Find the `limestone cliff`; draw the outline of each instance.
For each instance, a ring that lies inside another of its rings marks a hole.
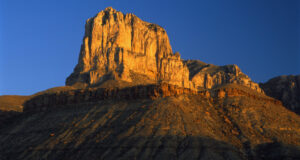
[[[160,80],[170,81],[170,83],[188,87],[188,71],[187,67],[183,65],[179,54],[173,54],[166,31],[161,27],[155,24],[148,23],[143,21],[133,14],[124,14],[109,7],[99,13],[94,17],[87,20],[85,28],[85,33],[80,53],[79,61],[73,73],[68,78],[66,82],[67,85],[72,85],[78,82],[90,85],[100,83],[108,79],[117,79],[131,82],[134,75],[141,75],[146,76],[146,79],[155,81]]]
[[[262,89],[264,90],[267,95],[275,98],[282,101],[285,106],[289,109],[299,114],[300,114],[300,75],[294,76],[292,75],[288,75],[290,76],[281,76],[273,78],[266,82],[261,84]]]
[[[192,87],[199,89],[208,89],[216,87],[221,85],[228,84],[239,84],[248,87],[261,93],[263,93],[263,91],[259,86],[258,84],[252,81],[251,80],[247,75],[242,72],[240,68],[236,65],[232,65],[218,66],[212,64],[208,64],[200,61],[198,60],[187,60],[189,61],[185,61],[185,63],[188,67],[190,72],[190,79]]]
[[[236,65],[233,65],[220,67],[212,65],[198,66],[193,70],[193,66],[197,65],[196,61],[183,61],[178,52],[174,54],[171,47],[166,31],[161,27],[157,25],[143,21],[133,14],[124,14],[109,7],[103,11],[99,12],[96,16],[87,20],[85,28],[85,32],[79,58],[78,63],[73,72],[66,80],[66,85],[97,86],[107,80],[113,80],[131,82],[134,84],[148,84],[160,82],[165,82],[182,87],[194,89],[210,88],[229,83],[235,83],[244,85],[260,92],[262,91],[257,84],[253,82],[244,74],[240,70]]]

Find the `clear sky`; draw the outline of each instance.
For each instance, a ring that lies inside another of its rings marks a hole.
[[[255,82],[263,82],[275,76],[293,74],[300,74],[300,0],[168,0],[68,0],[0,0],[0,95],[7,94],[27,95],[56,86],[63,86],[66,78],[73,70],[77,62],[84,32],[85,21],[107,7],[110,6],[124,13],[133,13],[143,20],[158,24],[166,29],[170,39],[173,51],[179,51],[183,59],[197,59],[217,65],[236,64]]]

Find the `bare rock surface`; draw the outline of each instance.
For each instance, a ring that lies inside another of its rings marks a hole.
[[[66,84],[71,86],[77,82],[89,84],[96,84],[109,79],[118,79],[130,82],[133,81],[131,74],[140,74],[145,76],[152,81],[163,80],[170,81],[170,83],[188,87],[188,71],[187,67],[183,65],[179,54],[173,54],[166,31],[161,26],[143,21],[133,14],[124,14],[109,7],[99,13],[94,17],[87,20],[85,28],[85,34],[82,46],[81,48],[79,61],[72,75],[67,79]]]
[[[282,76],[276,77],[271,79],[265,83],[260,83],[261,87],[265,92],[267,95],[275,98],[282,101],[285,106],[289,109],[297,113],[298,114],[300,114],[300,75],[290,75],[288,76]]]
[[[228,84],[238,84],[249,87],[250,88],[257,91],[258,92],[263,93],[263,91],[258,84],[252,81],[251,80],[246,74],[244,74],[238,66],[234,64],[234,65],[217,66],[212,64],[208,64],[200,61],[198,60],[187,60],[189,61],[185,61],[185,63],[188,67],[190,72],[190,78],[193,88],[202,89],[208,89],[216,87],[221,85]]]
[[[133,14],[124,14],[108,6],[104,11],[99,12],[96,16],[87,20],[85,28],[85,32],[77,66],[75,68],[73,73],[66,79],[66,85],[81,86],[97,86],[108,80],[126,81],[134,84],[139,82],[150,83],[165,82],[182,87],[194,89],[211,88],[228,83],[235,83],[244,85],[261,92],[259,85],[251,81],[251,79],[241,72],[239,68],[235,65],[222,66],[222,67],[207,64],[196,67],[202,69],[193,69],[192,65],[200,65],[195,61],[183,61],[178,52],[173,53],[166,31],[161,27],[155,24],[146,22],[142,20]]]
[[[159,83],[161,84],[140,85],[122,88],[118,87],[112,88],[108,87],[104,88],[95,88],[73,89],[62,89],[58,91],[45,91],[38,94],[29,100],[24,103],[24,112],[37,112],[51,110],[72,105],[80,104],[85,103],[93,103],[105,100],[125,100],[152,99],[156,99],[162,97],[166,97],[173,96],[177,97],[181,95],[199,95],[199,97],[208,98],[212,100],[218,101],[218,100],[230,97],[240,97],[245,96],[257,101],[263,101],[267,103],[272,103],[277,105],[281,105],[280,101],[272,98],[243,86],[232,84],[222,86],[214,89],[208,90],[203,90],[199,91],[186,88],[180,87],[166,83]]]

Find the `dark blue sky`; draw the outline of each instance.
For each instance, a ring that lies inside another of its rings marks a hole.
[[[52,87],[64,85],[65,79],[73,70],[77,62],[82,41],[85,21],[107,7],[110,6],[125,13],[133,13],[143,20],[158,24],[166,29],[174,51],[179,51],[184,59],[197,59],[217,65],[236,64],[256,82],[262,82],[279,75],[300,74],[300,0],[294,0],[174,0],[170,1],[158,0],[144,1],[136,0],[37,0],[0,0],[0,95],[7,94],[13,94],[28,95]]]

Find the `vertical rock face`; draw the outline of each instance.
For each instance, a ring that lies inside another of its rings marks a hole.
[[[146,76],[148,79],[156,81],[159,80],[165,80],[175,84],[181,85],[188,82],[188,70],[186,66],[184,66],[178,54],[174,55],[166,32],[163,28],[155,24],[145,22],[132,14],[124,14],[109,7],[99,13],[94,17],[87,20],[85,28],[85,34],[81,48],[79,61],[73,73],[67,78],[66,85],[72,85],[78,82],[88,84],[88,85],[100,83],[106,79],[118,79],[131,82],[132,80],[132,74],[138,74]],[[178,76],[178,71],[182,75]]]
[[[265,83],[260,84],[262,89],[264,90],[267,95],[282,101],[285,106],[289,109],[299,114],[300,114],[300,75],[295,76],[291,75],[287,76],[282,76],[276,77],[271,79]]]
[[[211,88],[228,83],[235,83],[240,84],[261,92],[261,90],[257,84],[253,82],[244,74],[240,70],[236,65],[221,66],[221,67],[204,63],[199,65],[197,61],[183,61],[178,52],[174,54],[171,47],[166,31],[161,27],[157,25],[143,21],[133,14],[124,14],[109,7],[99,13],[94,17],[87,20],[85,28],[85,33],[82,44],[78,63],[73,72],[66,80],[66,85],[96,86],[107,80],[113,80],[131,82],[135,84],[142,82],[147,83],[165,82],[182,87],[194,89]]]

